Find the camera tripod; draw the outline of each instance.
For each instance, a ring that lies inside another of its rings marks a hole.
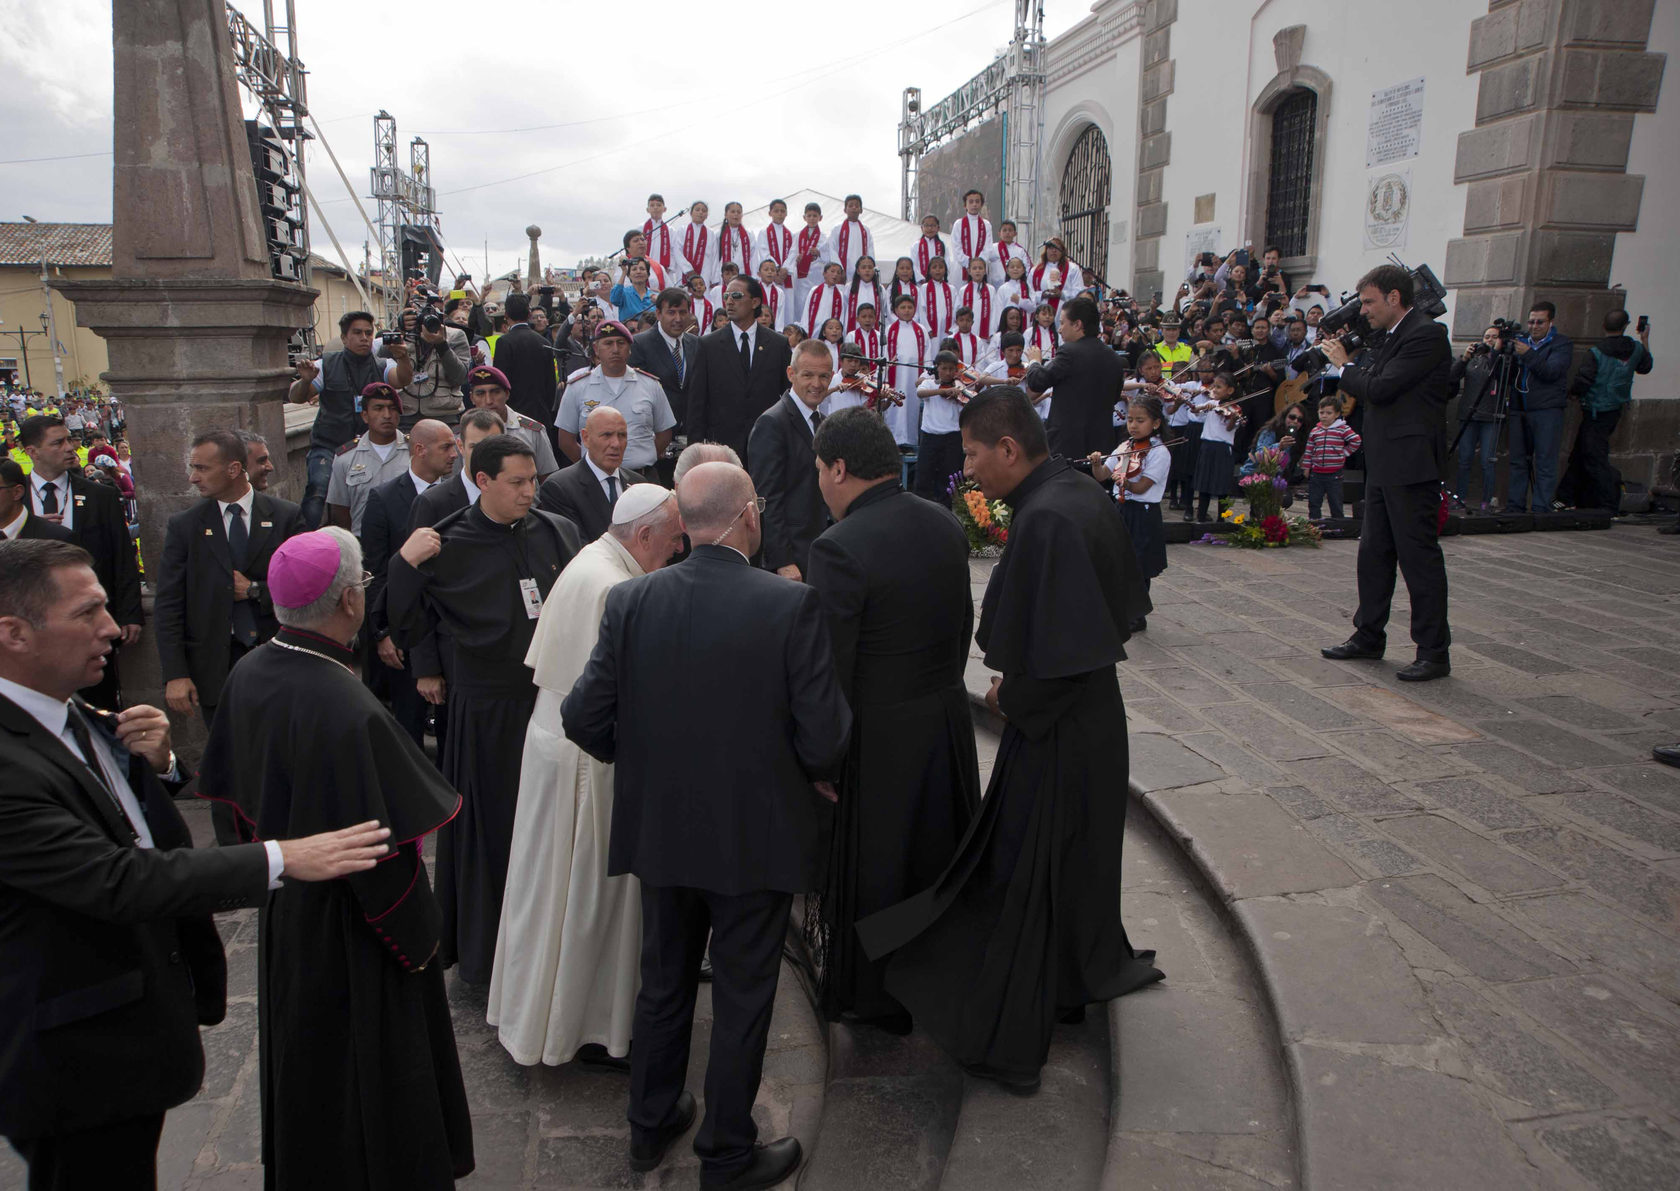
[[[1493,446],[1493,454],[1496,459],[1502,438],[1508,444],[1507,418],[1510,411],[1510,400],[1519,367],[1514,349],[1502,334],[1499,348],[1491,349],[1492,361],[1492,372],[1489,379],[1494,391],[1493,420],[1498,427]],[[1485,390],[1473,408],[1462,415],[1460,427],[1447,452],[1449,458],[1457,460],[1459,447],[1486,395]],[[1465,513],[1469,512],[1468,502],[1448,490],[1447,497],[1449,505]],[[1483,492],[1483,502],[1490,501],[1492,493]],[[1468,490],[1468,478],[1464,476],[1462,485]]]

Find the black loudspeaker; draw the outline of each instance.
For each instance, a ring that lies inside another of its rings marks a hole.
[[[245,127],[272,274],[278,280],[301,281],[304,256],[302,198],[301,186],[292,173],[283,143],[272,128],[249,119]]]

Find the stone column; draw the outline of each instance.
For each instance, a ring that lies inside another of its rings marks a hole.
[[[1601,334],[1604,314],[1623,305],[1623,294],[1608,288],[1616,232],[1637,228],[1645,178],[1625,173],[1636,113],[1655,111],[1666,56],[1645,52],[1654,0],[1492,0],[1488,14],[1472,23],[1467,70],[1480,76],[1475,127],[1459,134],[1454,181],[1467,184],[1464,236],[1448,244],[1443,280],[1456,291],[1453,334],[1461,344],[1475,340],[1495,317],[1524,321],[1531,302],[1544,298],[1557,305],[1558,327],[1584,352]],[[1627,478],[1649,484],[1654,477],[1657,450],[1673,447],[1673,403],[1637,403],[1618,429],[1617,444],[1642,456],[1626,469]],[[1659,415],[1670,425],[1656,426],[1644,415]]]
[[[1168,269],[1178,270],[1176,258],[1163,266],[1161,251],[1167,220],[1167,202],[1162,198],[1165,169],[1171,158],[1171,132],[1166,129],[1166,102],[1174,87],[1175,62],[1171,56],[1171,28],[1177,17],[1177,0],[1147,0],[1142,19],[1143,39],[1139,80],[1139,127],[1131,292],[1142,301],[1155,290],[1163,290],[1163,303],[1170,303],[1177,284],[1167,285]]]
[[[185,455],[192,436],[209,429],[251,429],[265,435],[278,459],[285,454],[284,401],[290,378],[286,348],[293,331],[311,320],[315,289],[272,279],[240,106],[223,0],[123,0],[113,6],[115,84],[113,269],[110,281],[61,281],[54,285],[75,304],[78,322],[107,340],[110,367],[103,377],[125,408],[141,516],[143,556],[154,584],[167,518],[199,498],[186,480]],[[156,672],[156,650],[148,635],[122,656],[124,686],[130,700],[161,701]],[[295,499],[280,471],[273,494]]]
[[[538,243],[542,230],[539,226],[532,224],[525,229],[529,240],[529,250],[527,272],[526,292],[531,295],[534,302],[537,287],[542,284],[542,275],[540,267]]]

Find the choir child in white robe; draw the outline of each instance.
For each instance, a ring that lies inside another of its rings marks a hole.
[[[1007,267],[1007,278],[998,289],[998,299],[1006,306],[1018,306],[1029,317],[1036,308],[1038,303],[1030,276],[1027,262],[1023,257],[1013,256]]]
[[[706,295],[706,285],[703,275],[697,271],[687,274],[684,283],[689,295],[692,314],[695,320],[695,330],[697,334],[704,335],[712,329],[712,322],[718,306]]]
[[[982,259],[976,257],[970,259],[967,265],[967,280],[957,292],[957,305],[969,308],[974,314],[974,332],[983,340],[988,339],[996,332],[998,317],[1001,313],[1002,305],[993,287],[989,284],[987,266]]]
[[[802,325],[809,330],[820,328],[823,322],[830,318],[845,320],[847,292],[845,284],[843,267],[836,261],[830,261],[825,264],[822,284],[814,289],[802,309],[803,319]]]
[[[776,263],[776,285],[784,291],[783,297],[791,301],[794,282],[794,249],[795,235],[785,224],[788,209],[785,200],[775,198],[769,205],[770,223],[758,232],[753,240],[752,259],[758,262],[768,259]]]
[[[1002,358],[1007,335],[1012,333],[1021,337],[1024,346],[1024,335],[1029,321],[1028,317],[1021,308],[1013,306],[1005,306],[998,320],[998,329],[991,338],[988,344],[988,361],[994,362]]]
[[[930,342],[935,345],[950,333],[954,325],[955,292],[946,275],[946,263],[944,257],[934,257],[930,259],[929,277],[919,287],[921,299],[917,313],[920,321],[928,329]]]
[[[1030,267],[1030,257],[1024,248],[1016,243],[1017,227],[1012,221],[1004,220],[998,224],[998,239],[987,248],[984,255],[988,265],[989,279],[994,286],[1001,286],[1008,279],[1007,266],[1011,260],[1020,259],[1025,267]]]
[[[987,340],[980,338],[974,330],[974,312],[966,306],[960,306],[954,313],[955,326],[946,339],[953,344],[961,367],[977,367],[987,350]]]
[[[704,224],[709,214],[709,206],[704,201],[697,201],[690,207],[690,222],[682,226],[679,248],[684,264],[683,273],[700,272],[709,286],[718,284],[720,277],[719,269],[720,261],[716,234]]]
[[[867,304],[860,304],[857,310],[857,325],[849,332],[849,340],[857,344],[867,359],[876,360],[883,356],[883,344],[882,333],[878,323],[878,308]]]
[[[673,279],[679,276],[683,271],[679,258],[677,245],[665,216],[666,205],[662,196],[656,193],[649,196],[647,207],[648,218],[642,225],[643,232],[648,237],[647,256]]]
[[[820,409],[825,418],[839,410],[867,404],[867,399],[857,386],[860,378],[872,376],[876,367],[863,361],[864,351],[855,343],[847,342],[842,346],[840,354],[840,367],[831,380],[829,396]]]
[[[804,225],[795,236],[791,270],[793,281],[793,299],[796,309],[803,309],[811,292],[822,280],[826,249],[826,241],[821,228],[822,210],[819,204],[812,202],[806,204],[803,213]]]
[[[887,296],[879,280],[873,258],[865,257],[859,259],[856,273],[849,283],[845,323],[848,334],[855,329],[857,322],[857,312],[860,306],[868,305],[877,310],[882,309]]]
[[[885,412],[884,417],[900,447],[915,446],[920,428],[920,400],[916,395],[922,372],[921,366],[929,357],[930,338],[923,324],[915,320],[915,301],[908,295],[900,295],[894,307],[895,319],[885,330],[885,357],[893,361],[888,370],[888,385],[905,395],[904,403]]]
[[[861,223],[862,199],[854,194],[846,197],[844,201],[845,220],[830,232],[826,247],[826,260],[840,263],[844,270],[843,279],[848,281],[854,273],[857,260],[863,256],[876,257],[875,240],[872,233]]]
[[[829,350],[833,373],[840,373],[840,355],[844,340],[845,333],[842,320],[834,317],[825,320],[817,330],[814,337],[827,346]]]
[[[920,309],[922,298],[915,272],[915,263],[909,256],[896,258],[893,274],[886,287],[886,303],[883,309],[883,321],[890,321],[891,313],[896,310],[897,300],[901,295],[908,294],[914,298],[918,310]]]
[[[952,232],[952,255],[958,275],[967,275],[969,261],[976,259],[985,260],[987,249],[993,245],[991,224],[983,217],[984,195],[979,190],[970,189],[963,195],[964,213]]]
[[[912,247],[911,256],[915,270],[915,277],[918,282],[925,282],[928,278],[930,262],[936,258],[945,260],[949,277],[950,261],[945,242],[940,235],[940,220],[932,214],[923,217],[921,222],[922,234]]]
[[[607,856],[613,798],[614,767],[584,755],[563,733],[559,707],[590,658],[609,591],[618,584],[663,567],[680,548],[682,531],[672,493],[653,483],[627,486],[613,504],[609,530],[578,553],[547,597],[524,663],[534,671],[538,699],[526,732],[512,846],[486,1016],[514,1061],[526,1065],[622,1059],[629,1054],[634,1005],[640,982],[641,898],[638,880],[632,875],[608,876]]]
[[[738,265],[739,275],[752,277],[756,274],[752,259],[752,236],[742,224],[743,210],[741,203],[732,201],[725,205],[724,223],[718,230],[720,264],[732,261]]]
[[[1029,361],[1048,363],[1054,356],[1059,347],[1059,341],[1054,323],[1054,316],[1050,306],[1046,304],[1036,308],[1030,325],[1025,336],[1026,344],[1025,356]]]
[[[766,257],[760,260],[757,271],[765,293],[764,309],[770,316],[769,325],[778,332],[782,331],[790,320],[792,305],[788,292],[778,283],[779,269],[774,259]]]

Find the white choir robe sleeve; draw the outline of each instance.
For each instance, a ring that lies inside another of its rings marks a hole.
[[[1071,298],[1077,296],[1080,290],[1087,284],[1082,271],[1076,263],[1065,260],[1061,263],[1064,271],[1062,286],[1063,298]]]
[[[1038,304],[1029,291],[1029,283],[1024,280],[1008,280],[998,289],[998,298],[1001,305],[1012,305],[1021,308],[1029,321]],[[1002,318],[1000,313],[997,317]]]
[[[787,291],[779,287],[766,288],[766,303],[772,307],[773,313],[772,327],[778,332],[782,332],[790,322],[790,309],[792,304]]]

